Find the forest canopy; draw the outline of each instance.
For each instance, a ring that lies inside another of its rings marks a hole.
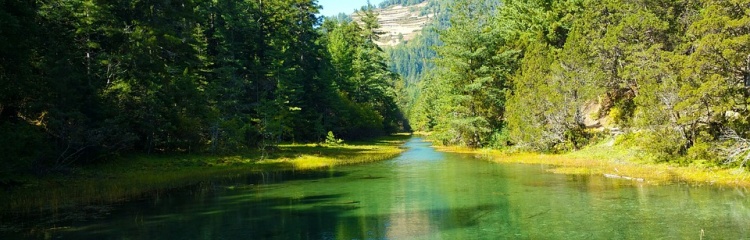
[[[406,109],[411,123],[416,130],[433,132],[433,139],[443,144],[501,148],[511,147],[528,150],[558,152],[578,149],[609,135],[617,136],[617,143],[644,150],[652,160],[688,163],[745,165],[749,158],[750,116],[750,1],[682,0],[678,1],[572,0],[536,0],[526,1],[456,0],[451,3],[450,24],[437,32],[441,44],[435,48],[434,68],[419,74],[416,90],[409,90],[412,104]],[[394,70],[407,72],[398,61],[401,50],[394,50]]]
[[[94,1],[88,0],[50,1],[0,0],[0,97],[0,147],[6,167],[0,173],[50,172],[66,168],[72,164],[101,160],[122,153],[185,152],[230,152],[256,148],[264,149],[283,141],[322,142],[330,131],[343,139],[361,139],[403,130],[405,123],[395,103],[394,84],[399,76],[389,71],[381,49],[374,45],[372,37],[378,27],[375,15],[370,7],[362,10],[366,25],[321,19],[316,16],[319,6],[312,0],[220,1]]]

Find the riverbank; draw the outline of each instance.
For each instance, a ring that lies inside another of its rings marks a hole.
[[[560,174],[583,175],[596,175],[611,178],[642,182],[649,184],[658,185],[677,183],[684,183],[694,185],[711,185],[731,187],[750,187],[750,173],[736,168],[707,167],[703,166],[682,166],[664,163],[654,163],[642,161],[642,154],[639,150],[605,143],[587,147],[578,151],[562,154],[550,154],[519,152],[512,152],[496,150],[463,148],[459,147],[435,147],[441,151],[470,154],[474,154],[479,157],[493,162],[506,163],[536,164],[554,166],[549,172]]]
[[[274,151],[264,154],[259,151],[250,151],[240,154],[222,155],[181,154],[159,155],[141,155],[124,157],[108,162],[74,169],[71,173],[46,176],[41,178],[26,176],[20,180],[25,183],[20,187],[4,191],[0,198],[0,213],[21,214],[36,212],[55,211],[66,207],[97,204],[107,204],[140,197],[144,195],[219,179],[234,178],[269,172],[314,170],[344,165],[381,161],[397,157],[403,150],[400,146],[410,135],[394,135],[365,142],[355,142],[332,146],[325,146],[314,144],[282,144]]]

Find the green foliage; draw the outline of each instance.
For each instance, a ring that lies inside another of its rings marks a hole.
[[[685,156],[685,163],[692,163],[696,165],[706,166],[715,166],[721,163],[720,159],[719,154],[716,150],[716,144],[712,143],[713,142],[698,141],[688,150]]]
[[[685,141],[680,134],[676,131],[668,129],[658,129],[641,134],[640,144],[650,155],[653,161],[660,162],[667,162],[673,160],[677,156],[679,156],[684,149]]]
[[[408,109],[409,109],[408,115],[412,128],[419,131],[430,131],[436,126],[437,110],[438,88],[441,87],[437,84],[433,84],[434,77],[428,75],[421,81],[417,84],[417,90],[414,94],[416,98]]]
[[[635,113],[636,106],[633,100],[627,99],[619,99],[609,110],[609,114],[608,112],[607,116],[613,125],[626,127],[631,125],[631,121]]]
[[[507,65],[513,63],[510,59],[510,54],[495,56],[495,48],[502,39],[488,24],[493,17],[488,11],[492,10],[497,3],[493,1],[458,1],[454,6],[451,21],[451,27],[439,33],[444,45],[437,49],[439,57],[436,61],[436,73],[431,84],[438,85],[435,89],[438,97],[436,107],[434,138],[445,144],[455,144],[473,147],[481,147],[487,144],[493,129],[499,128],[504,111],[505,91],[507,87],[505,75]]]
[[[434,48],[442,44],[439,38],[438,32],[432,27],[427,27],[422,30],[421,34],[417,36],[413,39],[405,43],[386,49],[386,53],[388,54],[390,59],[389,64],[389,68],[403,77],[407,86],[413,86],[423,78],[425,73],[431,71],[436,66],[432,60],[438,55]]]
[[[364,29],[353,23],[326,31],[316,16],[319,6],[312,0],[150,2],[134,1],[91,1],[87,0],[34,2],[10,0],[0,2],[0,83],[0,125],[6,133],[0,141],[14,170],[31,171],[30,163],[41,172],[55,171],[123,152],[225,152],[272,147],[282,141],[320,141],[328,131],[335,131],[345,138],[363,138],[398,131],[404,125],[392,85],[399,77],[388,70],[383,54],[372,42],[378,27],[374,13],[366,9],[368,23]]]
[[[396,62],[393,68],[417,79],[407,79],[407,84],[419,85],[418,91],[405,91],[416,99],[407,100],[408,115],[415,129],[432,131],[439,142],[477,147],[488,146],[507,136],[515,147],[541,151],[565,151],[580,148],[600,135],[586,127],[586,118],[607,122],[603,128],[615,126],[626,131],[638,131],[619,142],[645,150],[653,160],[686,163],[695,161],[705,165],[715,164],[727,157],[712,150],[720,139],[726,139],[724,128],[736,129],[734,139],[745,139],[749,137],[750,96],[748,90],[750,75],[750,18],[747,14],[748,1],[630,1],[614,0],[504,1],[502,5],[492,5],[490,1],[467,1],[456,1],[451,10],[449,28],[440,31],[441,44],[437,49],[436,69],[419,72],[404,68],[405,64]],[[395,60],[412,59],[411,54],[422,50],[407,50],[408,44],[390,52]],[[601,107],[597,113],[583,111],[593,104]]]
[[[344,140],[336,138],[333,133],[332,131],[328,131],[325,141],[325,144],[332,146],[337,146],[343,144]]]
[[[35,1],[6,0],[0,2],[0,126],[5,133],[0,140],[12,169],[54,171],[122,152],[148,152],[232,151],[271,146],[283,141],[322,141],[330,130],[345,139],[365,138],[406,129],[433,131],[438,142],[476,147],[503,147],[509,145],[544,151],[562,151],[579,148],[597,136],[585,127],[583,106],[601,103],[600,118],[607,114],[612,122],[628,131],[637,131],[640,139],[631,143],[646,150],[657,160],[687,163],[695,159],[708,166],[729,156],[709,150],[732,128],[736,139],[750,139],[750,17],[747,13],[750,1],[633,1],[613,0],[495,1],[491,0],[429,1],[425,14],[435,14],[434,30],[385,54],[374,42],[380,32],[373,6],[363,7],[359,24],[343,17],[326,19],[322,24],[315,15],[319,6],[311,0],[141,2],[137,1]],[[384,4],[411,4],[422,1],[390,1]]]
[[[334,67],[333,71],[336,77],[335,84],[340,92],[340,110],[342,118],[335,131],[346,138],[350,139],[377,136],[384,133],[392,133],[408,127],[401,112],[398,108],[397,99],[398,92],[394,88],[395,83],[399,80],[398,76],[388,69],[382,50],[375,43],[377,36],[377,16],[370,7],[358,12],[362,17],[362,23],[339,21],[335,19],[327,19],[323,24],[327,42],[327,51],[330,55]]]
[[[510,133],[508,129],[509,128],[501,128],[501,130],[499,131],[493,132],[490,138],[489,142],[488,147],[494,149],[505,149],[511,146],[512,144]]]
[[[546,56],[554,53],[542,45],[535,45],[539,48],[527,50],[526,55],[521,64],[522,68],[517,74],[513,81],[514,85],[514,91],[508,100],[507,125],[511,139],[520,147],[544,151],[549,150],[556,144],[564,141],[564,121],[558,113],[565,113],[566,109],[562,108],[556,108],[555,104],[563,102],[561,93],[556,92],[557,88],[552,81],[547,80],[550,73],[551,57]]]
[[[0,134],[0,142],[4,143],[0,147],[0,151],[3,152],[3,162],[4,168],[0,172],[0,184],[12,180],[13,175],[22,173],[32,171],[36,162],[50,154],[55,154],[48,143],[43,130],[35,126],[19,122],[14,123],[10,122],[0,122],[0,131],[4,134]]]

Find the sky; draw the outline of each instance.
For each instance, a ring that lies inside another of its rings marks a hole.
[[[322,6],[323,8],[320,12],[322,16],[332,16],[342,12],[349,14],[353,13],[355,9],[359,9],[367,4],[367,0],[319,0],[318,4]],[[382,0],[371,0],[371,5],[378,5]]]

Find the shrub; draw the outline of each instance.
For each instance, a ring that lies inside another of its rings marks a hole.
[[[328,131],[327,136],[325,140],[325,144],[333,146],[337,146],[338,145],[343,144],[344,141],[341,139],[337,139],[334,135],[332,131]]]
[[[501,149],[509,147],[511,144],[510,133],[508,129],[509,128],[503,128],[499,131],[495,131],[491,134],[489,143],[488,144],[489,147],[495,149]]]
[[[658,162],[672,162],[680,156],[681,150],[685,145],[685,139],[680,136],[680,134],[675,131],[667,129],[661,129],[640,133],[640,146],[651,156],[653,161]]]
[[[30,172],[35,162],[52,154],[52,142],[47,139],[41,128],[22,122],[0,122],[0,151],[3,155],[2,160],[3,167],[0,171],[0,183],[11,180],[13,174],[25,173]]]
[[[716,165],[720,163],[720,159],[718,149],[712,136],[704,132],[697,137],[697,138],[694,144],[687,150],[686,155],[686,162],[691,163],[697,161],[702,161],[709,165]]]

